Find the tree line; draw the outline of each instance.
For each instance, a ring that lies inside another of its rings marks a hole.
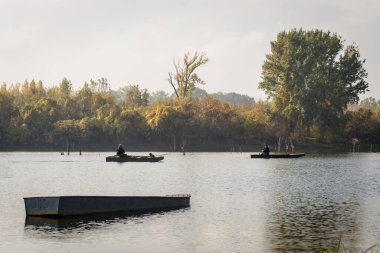
[[[107,148],[116,143],[124,143],[131,148],[154,147],[169,150],[175,150],[184,144],[184,138],[188,147],[213,146],[242,141],[246,134],[241,131],[252,131],[251,126],[256,127],[262,123],[242,115],[249,112],[252,106],[256,107],[262,103],[236,106],[207,95],[191,99],[179,99],[171,97],[165,97],[153,103],[149,103],[150,93],[136,85],[130,85],[122,88],[125,92],[122,99],[115,96],[116,92],[111,90],[108,81],[104,78],[86,83],[78,90],[74,91],[72,84],[68,79],[64,78],[59,85],[46,88],[41,81],[31,81],[8,86],[4,83],[0,89],[0,142],[2,148],[13,147],[65,147],[66,143],[74,143],[78,146],[101,148],[104,144]]]
[[[68,143],[87,149],[110,149],[123,142],[129,150],[155,149],[176,151],[182,148],[189,150],[243,150],[259,148],[267,143],[274,147],[280,142],[288,144],[315,144],[320,143],[337,145],[380,144],[380,102],[372,97],[359,102],[359,95],[368,91],[367,73],[364,67],[365,60],[361,59],[358,47],[354,44],[344,47],[344,41],[336,34],[319,30],[295,30],[279,32],[275,41],[271,41],[271,52],[267,54],[262,70],[262,80],[258,86],[268,94],[268,101],[256,101],[241,96],[247,103],[231,103],[220,100],[224,95],[210,95],[198,87],[206,83],[196,74],[196,70],[210,61],[204,53],[185,54],[183,59],[174,61],[174,71],[168,73],[168,81],[174,92],[172,97],[162,91],[151,93],[137,85],[126,86],[116,91],[112,91],[106,77],[84,83],[78,90],[74,90],[71,81],[64,77],[58,85],[47,87],[40,81],[33,81],[9,85],[3,84],[0,88],[0,145],[1,149],[46,148],[62,149]]]
[[[258,101],[252,104],[238,105],[227,103],[208,95],[191,99],[168,98],[148,105],[149,92],[136,86],[129,86],[125,88],[133,91],[126,94],[123,100],[118,101],[109,89],[104,89],[104,83],[96,81],[91,85],[86,83],[77,91],[73,90],[71,82],[65,78],[59,85],[46,88],[42,83],[33,81],[9,86],[3,84],[0,89],[0,142],[2,148],[26,148],[51,147],[57,149],[65,148],[67,143],[74,144],[83,148],[108,149],[119,143],[125,143],[130,150],[147,149],[178,150],[184,145],[187,150],[245,150],[259,147],[266,143],[276,146],[279,137],[292,139],[296,143],[350,143],[354,137],[364,143],[380,144],[380,102],[372,98],[365,99],[345,112],[341,122],[337,122],[342,132],[331,134],[325,129],[313,129],[311,135],[296,134],[289,136],[284,134],[286,126],[279,121],[276,109],[271,101]]]

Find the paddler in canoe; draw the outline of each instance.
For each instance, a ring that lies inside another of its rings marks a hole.
[[[119,144],[119,145],[116,151],[117,151],[117,155],[120,157],[128,157],[128,156],[125,152],[125,151],[122,146],[122,144]]]
[[[264,156],[269,156],[270,152],[269,145],[268,147],[267,143],[262,151],[261,155]]]

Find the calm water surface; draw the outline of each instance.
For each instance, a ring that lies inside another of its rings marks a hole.
[[[189,153],[184,156],[177,153],[168,153],[162,163],[105,163],[105,157],[111,153],[89,153],[61,156],[57,153],[13,153],[0,153],[0,252],[279,252],[312,251],[331,246],[340,235],[345,246],[364,249],[375,244],[380,244],[380,154],[348,154],[327,156],[317,155],[296,159],[250,159],[248,153]],[[188,193],[192,195],[190,208],[175,211],[126,217],[83,217],[79,219],[26,219],[23,197],[65,195],[160,195]]]

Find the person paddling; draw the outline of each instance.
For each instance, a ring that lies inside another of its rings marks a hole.
[[[123,150],[122,144],[119,144],[118,148],[117,149],[117,155],[121,157],[127,157],[127,153],[126,155],[124,148]]]

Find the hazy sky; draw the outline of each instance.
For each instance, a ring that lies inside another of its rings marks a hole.
[[[166,80],[169,71],[173,71],[173,59],[181,58],[185,52],[205,52],[211,61],[199,70],[199,74],[206,84],[203,88],[210,92],[235,92],[247,94],[257,99],[265,97],[264,93],[257,88],[265,55],[270,49],[270,41],[274,40],[279,31],[302,27],[306,29],[317,28],[336,32],[346,40],[346,45],[354,42],[358,45],[362,58],[368,59],[365,66],[369,74],[370,91],[365,96],[372,96],[380,100],[380,87],[378,83],[380,79],[380,0],[372,0],[213,0],[154,0],[119,0],[0,0],[0,81],[9,84],[33,79],[42,80],[46,86],[57,85],[63,77],[67,77],[77,89],[86,81],[106,76],[113,90],[128,84],[137,84],[150,91],[163,90],[172,93],[170,85]]]

